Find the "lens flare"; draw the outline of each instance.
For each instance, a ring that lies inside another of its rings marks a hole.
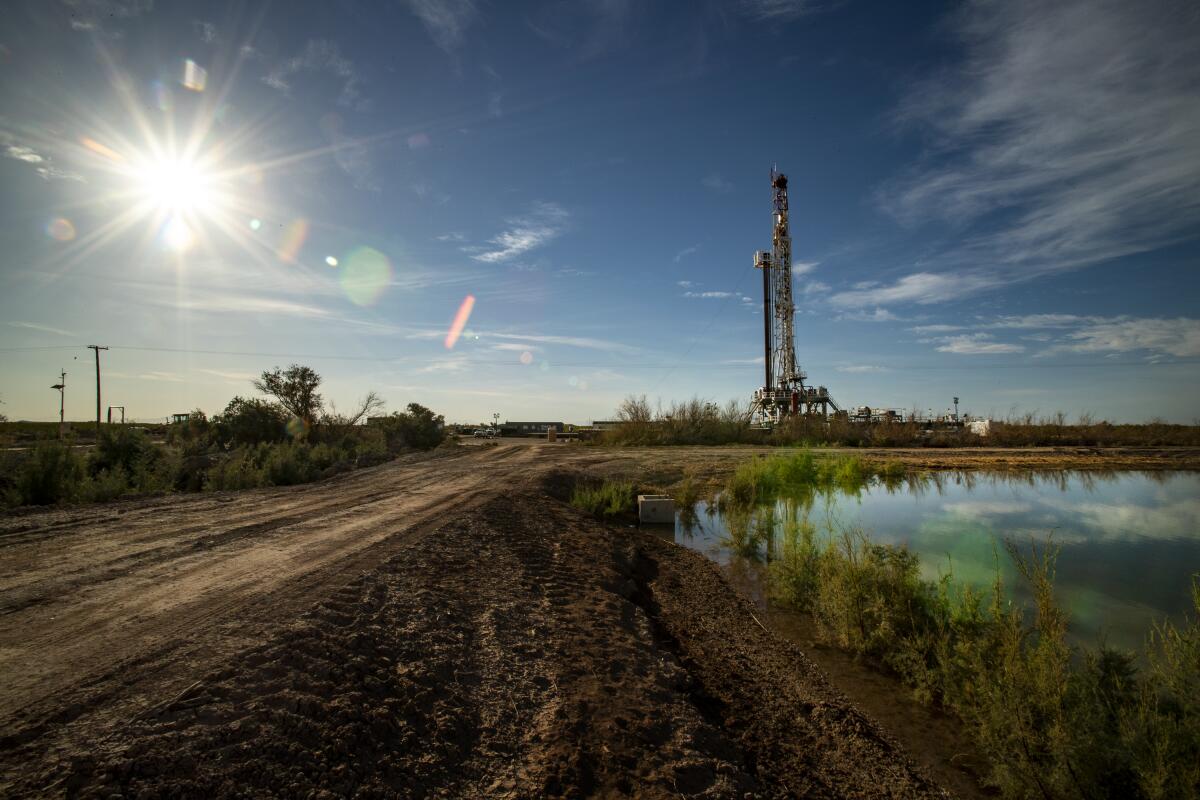
[[[120,162],[124,160],[123,156],[105,145],[86,136],[82,136],[79,141],[82,146],[91,151],[104,158],[114,162]]]
[[[301,438],[307,433],[308,427],[305,421],[298,417],[293,417],[286,425],[286,431],[292,438],[297,439]]]
[[[446,349],[453,349],[461,334],[469,318],[476,300],[473,295],[467,295],[462,302],[453,320],[445,340],[444,345]]]
[[[67,242],[73,240],[77,234],[74,226],[71,221],[65,218],[59,217],[49,222],[46,227],[47,234],[54,239],[61,242]]]
[[[203,92],[206,87],[207,81],[207,71],[190,59],[184,61],[184,71],[181,83],[186,88],[198,92]]]
[[[254,218],[249,221],[248,225],[253,231],[257,231],[261,228],[262,222],[258,218]]]
[[[276,251],[278,258],[287,263],[295,263],[302,249],[308,234],[309,226],[307,219],[298,218],[290,222],[284,232]]]
[[[523,351],[519,357],[521,364],[528,366],[533,362],[533,354],[529,351]]]
[[[329,266],[335,268],[339,265],[338,259],[334,256],[330,255],[325,258],[325,263]]]
[[[341,264],[338,274],[339,282],[348,299],[360,306],[369,306],[374,304],[382,295],[391,282],[393,272],[390,260],[380,251],[365,246],[353,249]]]

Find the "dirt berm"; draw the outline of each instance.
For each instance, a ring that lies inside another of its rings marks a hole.
[[[82,797],[584,797],[945,797],[881,729],[836,692],[801,652],[760,627],[753,610],[702,556],[638,531],[600,526],[554,498],[556,485],[543,475],[477,497],[323,593],[323,599],[283,621],[234,634],[254,613],[219,620],[233,645],[198,653],[183,640],[154,647],[48,695],[4,689],[8,714],[0,750],[3,794]],[[2,540],[30,535],[28,523],[3,533]],[[6,606],[6,614],[31,613],[33,602]],[[197,625],[195,641],[206,641],[205,625]]]

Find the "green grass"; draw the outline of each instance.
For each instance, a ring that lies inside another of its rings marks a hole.
[[[635,501],[633,483],[624,481],[606,481],[596,486],[581,485],[574,488],[570,501],[571,505],[601,519],[627,515],[633,513]]]
[[[1058,550],[1050,543],[1023,548],[1009,542],[1006,552],[1034,597],[1030,609],[1013,605],[998,571],[990,592],[978,592],[947,575],[937,582],[921,579],[919,558],[901,546],[874,543],[862,530],[818,531],[803,517],[783,522],[768,569],[770,596],[774,602],[811,614],[824,640],[892,669],[924,701],[938,704],[962,719],[991,766],[987,781],[1008,798],[1197,798],[1200,785],[1200,574],[1192,587],[1195,616],[1178,627],[1166,621],[1154,627],[1141,658],[1105,647],[1085,651],[1068,644],[1069,615],[1055,602],[1053,587]]]
[[[784,454],[754,458],[740,463],[726,483],[721,499],[723,505],[747,507],[764,504],[779,498],[806,498],[818,493],[836,490],[851,493],[859,491],[878,475],[893,479],[897,473],[903,474],[903,468],[892,465],[874,466],[856,456],[817,455],[807,449]]]

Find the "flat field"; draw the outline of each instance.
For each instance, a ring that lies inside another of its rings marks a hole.
[[[804,654],[763,627],[750,606],[703,557],[637,530],[602,526],[561,502],[575,474],[634,476],[642,485],[666,487],[688,474],[713,481],[760,448],[618,449],[508,441],[434,451],[302,487],[141,499],[83,508],[19,512],[0,517],[0,795],[11,796],[211,795],[532,797],[549,795],[922,797],[944,795],[929,771],[831,684]],[[922,468],[1195,468],[1198,451],[973,450],[850,452]]]

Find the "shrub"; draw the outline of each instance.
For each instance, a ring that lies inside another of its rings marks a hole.
[[[246,445],[255,445],[265,442],[283,442],[288,436],[287,431],[288,413],[279,405],[255,398],[243,398],[239,396],[232,399],[221,414],[214,419],[214,437],[217,444],[224,449]]]
[[[634,489],[632,483],[619,481],[606,481],[598,486],[576,486],[572,494],[571,505],[599,518],[606,518],[632,513],[634,506]]]
[[[281,486],[295,485],[308,482],[314,479],[318,471],[312,463],[310,447],[300,442],[287,442],[270,447],[263,466],[267,482],[272,485]]]
[[[105,470],[111,471],[119,468],[127,474],[133,474],[148,460],[153,458],[153,452],[155,447],[144,433],[136,428],[125,426],[112,426],[102,430],[89,460],[89,470],[93,476]]]
[[[84,475],[84,459],[70,448],[56,443],[51,443],[37,446],[18,468],[12,498],[17,505],[49,505],[74,499]]]
[[[416,403],[409,403],[406,412],[395,412],[378,423],[384,432],[387,447],[390,452],[397,452],[407,449],[427,450],[435,448],[445,439],[444,418],[440,415],[436,415],[429,409]]]

